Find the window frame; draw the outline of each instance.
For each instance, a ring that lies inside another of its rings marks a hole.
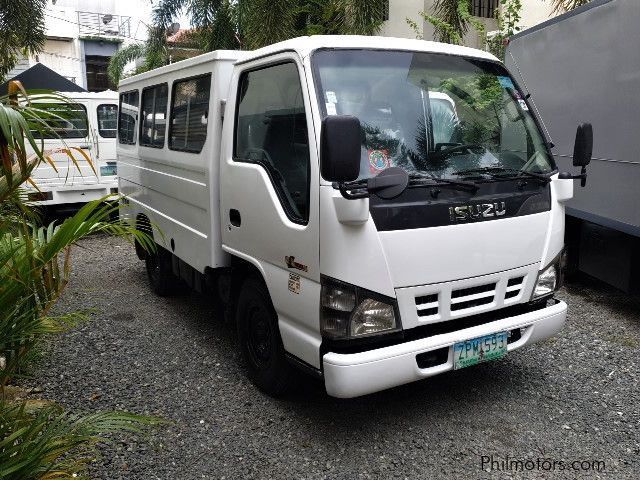
[[[289,220],[294,223],[305,226],[309,224],[311,201],[311,148],[309,126],[309,111],[306,104],[304,95],[305,85],[301,76],[301,71],[298,64],[294,58],[283,58],[274,60],[270,62],[246,68],[240,71],[237,80],[234,113],[232,160],[238,163],[244,163],[258,165],[267,173],[275,192],[286,215]],[[240,100],[240,89],[244,77],[250,73],[286,64],[292,64],[296,71],[302,95],[302,100],[304,109],[309,153],[309,159],[307,165],[307,183],[306,196],[308,204],[305,218],[301,218],[295,214],[291,207],[282,187],[272,173],[271,168],[262,161],[252,161],[241,158],[237,155],[237,146]]]
[[[86,134],[83,136],[74,136],[72,137],[52,134],[45,136],[39,137],[40,131],[35,131],[38,135],[34,137],[38,140],[62,140],[63,142],[67,140],[76,140],[76,141],[89,138],[90,134],[90,123],[88,117],[88,110],[85,104],[71,100],[70,104],[80,106],[84,112],[85,128]],[[57,103],[61,105],[65,105],[64,103],[56,102],[46,103],[46,105],[54,105]],[[79,131],[79,129],[75,128],[73,130]],[[33,104],[36,106],[39,104],[35,103]],[[60,120],[52,119],[55,121],[59,121]],[[49,128],[51,127],[47,124]],[[33,129],[31,132],[33,133]]]
[[[172,85],[169,108],[167,109],[170,111],[169,118],[169,123],[167,135],[168,139],[167,144],[169,150],[191,153],[201,153],[208,138],[208,124],[211,105],[212,82],[213,76],[211,72],[206,72],[208,73],[194,75],[190,77],[181,78],[173,81]],[[176,86],[177,84],[205,77],[209,77],[209,106],[207,120],[207,128],[205,132],[205,139],[202,146],[199,150],[184,148],[174,148],[171,144],[171,136],[173,127],[174,102]]]
[[[119,113],[119,105],[112,103],[100,103],[96,108],[96,117],[98,134],[101,138],[108,139],[117,138],[119,129],[118,127]],[[115,106],[117,110],[116,113],[116,126],[115,133],[116,133],[115,137],[107,137],[101,134],[102,130],[100,127],[100,118],[99,111],[100,107],[104,107]]]
[[[167,112],[169,109],[168,103],[164,113],[165,115],[165,128],[162,145],[158,145],[142,143],[142,132],[144,123],[144,119],[141,118],[142,109],[145,92],[149,90],[154,90],[165,85],[167,88],[167,104],[169,101],[169,95],[168,82],[162,82],[160,83],[144,87],[141,92],[139,103],[139,120],[140,118],[138,129],[138,142],[139,146],[150,148],[162,149],[165,147],[167,132],[167,127],[166,122]],[[152,131],[155,130],[156,120],[156,113],[155,109],[157,96],[154,93],[153,106],[153,118]]]
[[[134,125],[134,129],[133,130],[137,137],[131,142],[123,140],[120,134],[120,122],[122,111],[122,102],[123,96],[128,95],[134,93],[138,93],[138,104],[137,106],[135,122],[139,124],[140,112],[140,101],[141,97],[139,89],[134,89],[123,92],[121,92],[119,96],[118,108],[117,137],[118,144],[125,145],[136,145],[138,142],[138,125]]]

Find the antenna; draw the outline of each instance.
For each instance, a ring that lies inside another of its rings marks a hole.
[[[512,52],[509,51],[510,58],[511,58],[517,70],[520,79],[521,79],[526,91],[526,98],[530,101],[534,108],[535,112],[543,127],[547,138],[547,143],[549,146],[549,148],[553,148],[555,146],[553,142],[549,131],[545,123],[543,118],[540,114],[538,107],[533,99],[526,83],[526,81]]]

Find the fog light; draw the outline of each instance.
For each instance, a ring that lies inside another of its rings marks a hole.
[[[557,284],[557,268],[555,264],[553,264],[540,273],[536,282],[532,297],[532,300],[548,295],[552,293],[556,290]]]
[[[362,301],[352,315],[350,327],[350,332],[351,336],[361,336],[384,331],[391,330],[396,328],[394,310],[391,305],[369,298]]]

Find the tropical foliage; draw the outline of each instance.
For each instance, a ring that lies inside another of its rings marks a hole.
[[[143,59],[142,71],[168,64],[170,51],[166,37],[178,15],[185,12],[189,14],[199,49],[203,51],[222,49],[255,49],[276,42],[303,35],[322,34],[348,34],[369,35],[377,33],[382,26],[385,4],[384,0],[253,0],[249,1],[227,0],[162,0],[153,11],[153,24],[149,31],[149,39],[144,45],[130,47],[119,52],[112,58],[109,73],[112,80],[117,83],[121,77],[124,66],[135,57]]]
[[[56,102],[61,105],[54,113],[42,110],[17,82],[10,82],[8,96],[0,97],[0,479],[37,479],[68,478],[84,469],[102,435],[118,430],[137,430],[141,425],[157,421],[125,413],[103,413],[82,417],[66,414],[54,405],[37,403],[38,409],[29,400],[16,400],[16,381],[20,379],[34,353],[48,335],[64,331],[84,317],[77,313],[56,316],[51,311],[68,283],[71,266],[71,248],[79,239],[96,232],[105,232],[136,240],[147,248],[153,248],[151,240],[124,222],[110,220],[110,214],[119,207],[97,201],[88,203],[77,214],[58,225],[39,226],[33,221],[38,217],[26,200],[22,185],[29,181],[33,170],[43,161],[57,168],[50,155],[36,139],[38,132],[56,132],[49,126],[53,120],[64,121],[75,114],[67,99],[61,95],[39,92],[38,101]],[[91,160],[80,149],[62,148],[74,165],[87,161],[93,167]]]
[[[462,45],[464,38],[470,27],[474,27],[483,36],[485,32],[485,26],[471,15],[470,0],[435,0],[430,14],[421,10],[420,16],[426,21],[433,25],[434,29],[434,40],[439,42]],[[408,18],[406,20],[416,33],[416,37],[422,39],[423,35],[415,21]]]
[[[559,13],[571,10],[586,4],[592,0],[551,0],[554,6],[554,12]]]
[[[505,53],[505,43],[508,38],[520,31],[520,25],[522,6],[522,0],[503,0],[500,8],[497,13],[498,33],[492,38],[487,40],[487,49],[497,57],[503,60]]]
[[[24,0],[16,1],[0,0],[0,7],[0,55],[0,79],[4,78],[14,67],[21,58],[41,51],[45,42],[45,15],[46,0]]]

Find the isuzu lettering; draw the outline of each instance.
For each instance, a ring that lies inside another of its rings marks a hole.
[[[559,332],[565,321],[567,304],[553,298],[561,282],[564,229],[564,203],[573,195],[573,179],[587,176],[558,173],[550,149],[526,96],[497,59],[485,51],[424,41],[356,36],[312,36],[285,41],[256,51],[216,51],[122,80],[119,89],[118,175],[128,220],[152,235],[158,247],[156,252],[136,251],[145,262],[152,289],[161,296],[178,291],[180,282],[202,291],[213,291],[237,326],[239,342],[252,380],[267,393],[280,394],[290,383],[292,369],[298,368],[322,378],[328,394],[341,398],[359,396],[494,359]],[[589,124],[578,127],[574,165],[585,168],[590,158],[592,135]]]

